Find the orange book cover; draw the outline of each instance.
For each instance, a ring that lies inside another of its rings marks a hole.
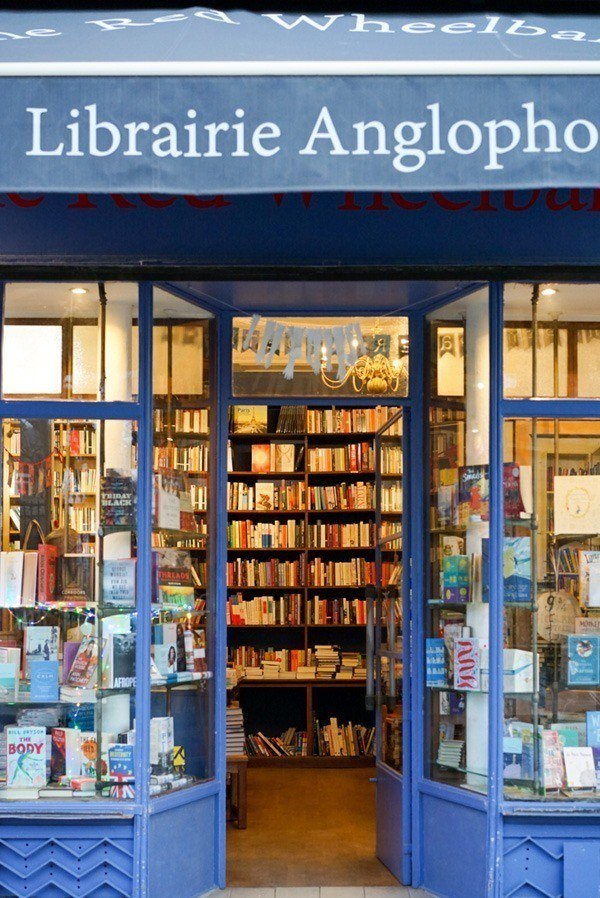
[[[270,444],[254,444],[252,447],[252,455],[251,464],[252,472],[259,473],[268,473],[270,470]]]

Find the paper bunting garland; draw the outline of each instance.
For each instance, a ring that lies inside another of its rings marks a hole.
[[[317,327],[290,325],[271,319],[263,319],[258,315],[254,315],[242,343],[242,351],[246,351],[256,344],[257,330],[262,320],[263,325],[256,353],[256,361],[267,369],[270,368],[276,353],[288,352],[288,360],[283,375],[286,380],[293,380],[296,364],[303,358],[317,376],[323,367],[328,372],[333,371],[333,355],[337,361],[337,378],[341,380],[346,374],[347,370],[355,364],[359,356],[365,354],[366,349],[359,321],[355,321],[348,324],[325,327]]]

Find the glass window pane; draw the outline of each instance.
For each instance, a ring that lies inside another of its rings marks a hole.
[[[2,372],[2,390],[4,398],[50,398],[128,401],[132,400],[132,372],[134,368],[132,331],[138,308],[138,285],[128,283],[76,283],[8,283],[5,289]],[[101,372],[102,346],[111,348],[105,354],[105,371]],[[104,398],[99,394],[104,379]]]
[[[506,644],[504,651],[504,780],[507,799],[598,799],[596,771],[600,766],[600,548],[600,421],[544,419],[508,419],[504,426],[504,512],[506,524],[503,548],[503,590]]]
[[[136,482],[132,425],[130,421],[97,422],[86,420],[5,419],[2,423],[2,551],[0,555],[0,713],[6,760],[0,767],[0,782],[7,798],[62,797],[133,799],[136,790],[133,770],[136,607]]]
[[[236,396],[274,396],[325,397],[367,395],[389,395],[406,396],[408,387],[408,318],[393,316],[350,318],[281,318],[274,322],[269,319],[233,318],[233,389]]]
[[[152,600],[152,643],[150,744],[151,764],[150,792],[154,796],[191,785],[214,775],[213,740],[214,700],[214,610],[213,585],[207,580],[209,440],[211,420],[208,392],[208,349],[211,330],[210,313],[163,291],[156,291],[154,309],[154,455],[153,549],[155,577]]]
[[[425,644],[426,682],[425,771],[430,779],[480,792],[487,792],[489,601],[482,588],[481,571],[489,536],[489,327],[487,289],[459,300],[429,316],[431,340],[431,369],[439,374],[432,379],[432,394],[429,401],[430,505],[429,538],[430,574],[426,585]],[[442,380],[446,356],[453,354],[453,366]]]

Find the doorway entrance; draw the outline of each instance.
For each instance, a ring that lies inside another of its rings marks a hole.
[[[342,398],[338,404],[269,402],[229,407],[227,612],[228,680],[227,734],[230,823],[227,834],[229,887],[396,886],[411,875],[403,850],[403,698],[403,635],[405,579],[402,557],[404,444],[409,412],[397,405],[363,399],[345,404]]]

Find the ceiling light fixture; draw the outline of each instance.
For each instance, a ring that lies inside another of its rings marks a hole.
[[[78,296],[84,295],[88,293],[88,289],[81,287],[74,287],[70,289],[71,293]]]
[[[546,296],[552,296],[558,293],[558,290],[552,287],[545,287],[545,288],[541,290],[541,295]]]

